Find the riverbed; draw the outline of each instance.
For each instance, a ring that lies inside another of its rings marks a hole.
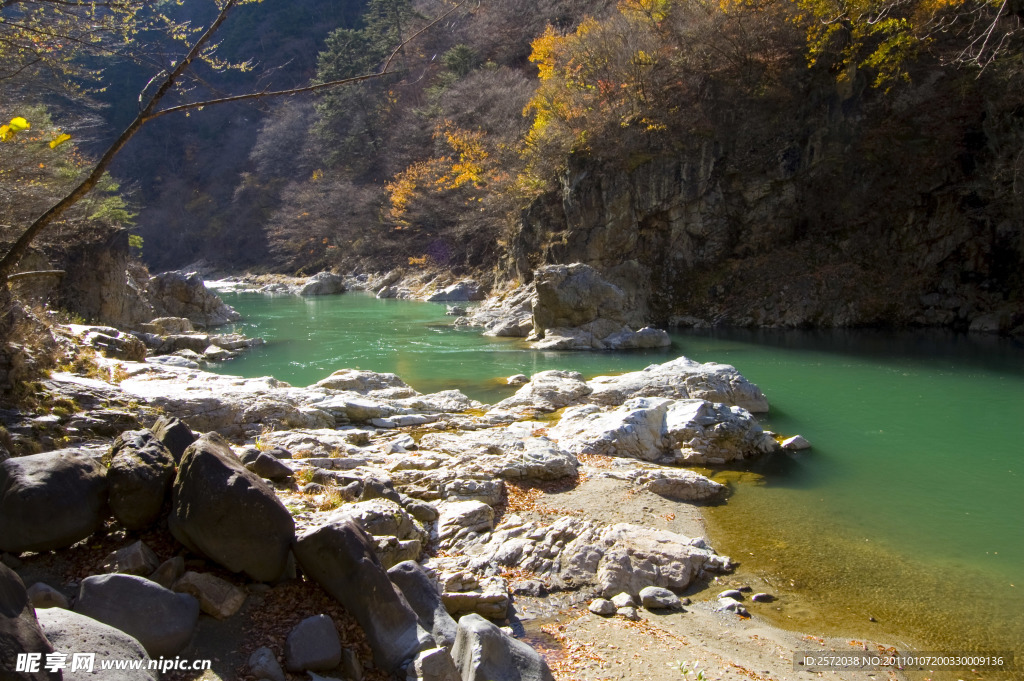
[[[939,333],[717,331],[674,333],[671,349],[628,353],[558,353],[529,351],[519,340],[486,338],[476,330],[453,329],[444,305],[378,299],[362,294],[307,299],[253,294],[225,294],[224,298],[247,318],[236,329],[265,338],[268,345],[218,367],[218,372],[250,376],[271,375],[296,385],[307,385],[342,367],[394,372],[422,393],[453,388],[490,403],[512,393],[503,377],[557,368],[577,370],[587,376],[635,370],[679,356],[732,364],[766,393],[773,409],[764,419],[766,427],[784,434],[801,433],[815,445],[809,453],[768,457],[741,471],[717,470],[712,475],[734,488],[727,503],[704,509],[714,547],[740,563],[740,573],[769,585],[779,596],[773,623],[814,634],[883,639],[920,650],[943,652],[1013,650],[1024,659],[1024,347],[1007,339]]]

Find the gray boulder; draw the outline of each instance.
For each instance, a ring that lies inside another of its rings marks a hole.
[[[234,572],[243,572],[256,581],[274,581],[283,575],[294,536],[294,522],[291,515],[267,484],[255,474],[245,469],[223,438],[215,433],[208,433],[191,445],[183,455],[173,489],[171,514],[169,524],[172,534],[189,549],[205,556]]]
[[[568,265],[549,265],[537,269],[534,274],[536,294],[532,304],[534,331],[542,334],[542,330],[557,328],[579,327],[597,320],[605,320],[616,323],[620,327],[632,321],[627,318],[628,300],[624,291],[606,280],[595,270],[587,265],[577,263]]]
[[[414,561],[409,560],[395,565],[387,573],[392,582],[401,592],[413,609],[422,627],[431,633],[437,646],[442,647],[450,651],[456,639],[457,623],[449,614],[442,600],[439,587],[422,566]]]
[[[308,278],[306,282],[299,288],[298,294],[302,296],[310,296],[331,295],[345,292],[344,278],[340,275],[328,272],[321,272]]]
[[[282,481],[287,479],[293,475],[292,469],[270,454],[263,452],[258,452],[248,461],[242,460],[245,468],[262,478],[273,481]]]
[[[555,681],[545,660],[530,646],[505,634],[494,624],[477,614],[468,614],[459,619],[457,639],[451,654],[459,670],[462,681]]]
[[[54,652],[54,648],[47,639],[37,620],[23,583],[18,575],[4,564],[0,562],[0,673],[5,681],[9,679],[23,681],[38,681],[60,679],[60,673],[48,673],[42,668],[37,672],[12,672],[16,667],[18,653],[36,653],[45,654]]]
[[[221,300],[214,292],[207,289],[199,273],[166,272],[152,277],[147,285],[147,291],[155,312],[162,317],[186,317],[194,324],[205,327],[216,326],[239,320],[241,315]]]
[[[285,649],[286,669],[291,672],[299,672],[307,670],[328,670],[338,666],[342,657],[342,649],[340,639],[333,620],[328,615],[320,614],[303,620],[296,625],[287,637]]]
[[[158,676],[147,668],[150,658],[145,649],[139,641],[121,630],[75,612],[59,609],[49,609],[36,613],[43,631],[56,650],[68,655],[68,663],[75,653],[96,654],[93,673],[81,669],[71,672],[71,664],[63,670],[63,681],[94,681],[102,662],[118,660],[138,660],[142,662],[141,670],[106,670],[102,672],[104,681],[157,681]]]
[[[106,468],[83,451],[69,449],[9,459],[0,463],[0,551],[16,554],[27,551],[45,551],[69,546],[89,536],[99,528],[106,514],[107,490]]]
[[[303,573],[317,583],[355,617],[364,631],[378,667],[389,673],[394,673],[414,657],[421,648],[420,633],[415,612],[393,585],[375,553],[371,537],[351,520],[344,520],[309,529],[298,537],[295,548],[295,555]]]
[[[435,648],[419,653],[407,671],[406,681],[463,681],[448,650],[441,648]]]
[[[87,577],[82,581],[74,611],[114,627],[137,639],[152,657],[177,655],[189,643],[196,625],[200,610],[199,602],[191,595],[173,592],[145,578],[133,575],[112,574]]]
[[[127,530],[142,530],[157,521],[171,487],[175,472],[175,461],[170,451],[153,433],[147,430],[122,432],[113,443],[107,477],[109,485],[109,503],[114,516]]]
[[[161,416],[150,429],[154,436],[164,444],[172,455],[176,463],[180,461],[184,452],[197,438],[188,425],[176,417],[170,416]]]

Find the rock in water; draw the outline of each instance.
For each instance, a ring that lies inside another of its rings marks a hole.
[[[421,648],[420,631],[415,612],[392,584],[375,553],[371,537],[350,520],[342,520],[308,530],[299,536],[295,548],[295,554],[303,573],[317,583],[355,617],[364,630],[378,666],[392,674],[414,657]]]
[[[61,679],[60,673],[49,673],[42,669],[34,673],[11,671],[16,669],[17,655],[24,652],[46,654],[55,650],[45,636],[37,619],[23,583],[16,573],[0,562],[0,673],[5,680],[10,679],[20,681],[47,681]]]
[[[176,463],[180,461],[184,452],[197,438],[190,428],[182,421],[176,417],[161,416],[152,427],[151,431],[170,451]]]
[[[201,277],[196,273],[166,272],[152,277],[146,286],[155,312],[158,316],[187,318],[194,323],[205,327],[221,325],[241,319],[241,315],[225,303],[213,292],[207,289]]]
[[[9,459],[0,463],[0,550],[16,554],[27,551],[43,551],[66,547],[89,536],[99,528],[105,516],[108,486],[105,467],[82,451],[70,449]]]
[[[452,652],[452,656],[460,672],[462,681],[554,681],[554,677],[543,658],[530,646],[506,635],[495,625],[477,614],[468,614],[459,619],[457,638]]]
[[[208,433],[191,445],[183,455],[173,489],[172,501],[173,507],[169,522],[172,534],[188,548],[207,557],[234,572],[243,572],[256,581],[274,581],[284,574],[290,548],[294,540],[294,520],[267,483],[243,467],[224,439],[215,433]]]
[[[98,671],[102,662],[120,660],[141,661],[142,665],[140,670],[106,670],[102,672],[104,681],[157,681],[157,675],[147,669],[150,659],[141,643],[133,637],[118,629],[78,613],[60,609],[49,609],[37,613],[43,632],[58,651],[67,655],[69,664],[74,653],[96,653],[94,669]],[[63,670],[63,681],[92,681],[99,672],[89,673],[83,670],[71,672],[70,665]]]
[[[153,433],[147,430],[122,432],[113,443],[107,477],[110,486],[109,503],[115,518],[130,530],[140,530],[146,528],[158,519],[165,500],[173,482],[175,461],[170,451]]]
[[[201,609],[198,602],[192,595],[175,593],[147,579],[133,575],[111,574],[88,577],[82,581],[74,611],[121,630],[139,641],[150,655],[168,657],[176,655],[189,643]]]
[[[329,670],[339,665],[342,657],[342,649],[340,639],[333,620],[326,615],[322,614],[301,620],[288,635],[285,648],[286,668],[291,672],[299,672],[307,670]]]
[[[422,627],[430,632],[438,646],[451,650],[455,640],[457,631],[457,624],[447,611],[442,601],[439,588],[423,567],[414,561],[409,560],[398,564],[388,570],[388,575],[405,597],[415,612]]]
[[[298,295],[305,296],[333,295],[345,292],[344,278],[340,275],[328,272],[321,272],[308,278],[299,290]]]

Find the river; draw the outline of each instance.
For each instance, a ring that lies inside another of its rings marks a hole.
[[[810,633],[882,639],[926,651],[1013,651],[1024,668],[1024,346],[1019,341],[972,335],[859,331],[695,331],[673,334],[670,349],[627,353],[559,353],[530,351],[519,340],[486,338],[476,330],[454,330],[443,305],[378,299],[362,294],[307,299],[253,294],[224,294],[224,299],[246,317],[235,329],[268,340],[267,345],[218,367],[217,372],[250,376],[271,375],[296,385],[307,385],[342,367],[394,372],[422,393],[455,387],[477,399],[491,403],[511,393],[503,377],[555,368],[576,370],[587,376],[635,370],[682,355],[701,361],[729,362],[762,388],[773,407],[763,423],[780,434],[803,434],[814,446],[808,453],[764,458],[743,471],[712,471],[713,477],[730,483],[734,490],[727,503],[706,509],[710,537],[717,550],[741,562],[740,571],[767,581],[780,596],[774,623]]]

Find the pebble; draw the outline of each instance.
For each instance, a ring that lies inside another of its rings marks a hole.
[[[751,596],[751,600],[755,602],[771,602],[775,600],[774,596],[770,594],[761,592],[763,593],[757,593]]]
[[[731,589],[723,591],[718,594],[718,598],[721,599],[731,598],[739,601],[743,599],[741,591],[737,589]]]

